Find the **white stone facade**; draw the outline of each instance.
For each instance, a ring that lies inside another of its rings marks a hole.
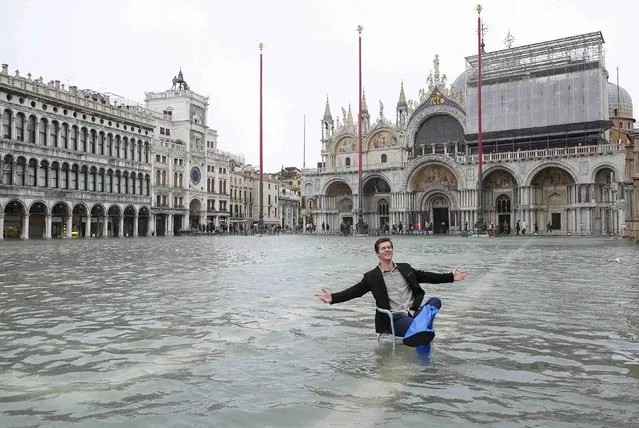
[[[366,99],[363,99],[362,178],[360,190],[358,158],[358,128],[350,109],[334,121],[327,99],[322,125],[322,161],[318,168],[303,170],[302,190],[306,222],[329,224],[332,230],[338,230],[342,223],[356,224],[359,214],[370,230],[382,230],[387,226],[402,224],[404,232],[410,227],[422,229],[428,226],[435,233],[452,233],[473,229],[478,218],[479,196],[477,136],[469,133],[465,108],[467,87],[448,87],[439,72],[439,60],[435,57],[435,71],[427,80],[428,90],[419,90],[418,101],[407,101],[402,84],[396,108],[396,121],[392,122],[384,116],[381,101],[379,118],[371,125]],[[607,120],[569,123],[562,125],[540,123],[537,128],[511,131],[498,117],[488,118],[493,130],[484,141],[482,195],[483,219],[486,225],[493,223],[503,233],[515,233],[516,222],[527,223],[529,232],[545,233],[549,224],[552,233],[605,234],[622,234],[625,218],[623,201],[624,145],[609,140],[608,106],[589,106],[593,116]],[[602,63],[588,64],[590,90],[600,94],[596,99],[608,99],[602,92],[607,74]],[[548,88],[555,88],[557,76],[548,77]],[[528,84],[541,88],[540,77]],[[526,78],[522,78],[518,86],[527,87]],[[601,72],[591,72],[597,66]]]

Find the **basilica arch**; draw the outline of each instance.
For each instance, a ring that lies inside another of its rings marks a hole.
[[[515,217],[514,208],[518,203],[517,194],[518,183],[515,177],[515,173],[508,167],[503,165],[499,165],[487,169],[483,174],[483,180],[482,184],[483,194],[483,206],[485,210],[485,219],[487,223],[492,223],[499,233],[509,233],[516,221]]]
[[[390,222],[390,211],[391,207],[390,200],[391,188],[386,178],[377,174],[367,176],[363,181],[362,196],[363,209],[365,221],[371,229],[384,229]]]
[[[460,213],[456,197],[459,187],[458,179],[453,170],[443,163],[435,162],[428,162],[415,169],[411,175],[407,187],[408,191],[412,194],[416,209],[411,212],[409,216],[412,225],[417,225],[420,229],[429,228],[434,233],[448,233],[451,227],[459,227]]]
[[[533,210],[533,215],[527,228],[530,232],[535,230],[535,224],[539,227],[546,228],[546,225],[550,225],[553,230],[567,230],[571,227],[569,220],[574,210],[573,203],[575,196],[576,181],[574,176],[566,169],[561,166],[546,166],[536,171],[530,182],[531,192],[531,206]]]

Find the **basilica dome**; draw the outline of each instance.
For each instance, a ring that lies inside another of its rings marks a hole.
[[[612,118],[634,118],[633,113],[633,107],[632,100],[628,92],[623,88],[609,81],[607,85],[608,89],[608,95],[609,117]]]

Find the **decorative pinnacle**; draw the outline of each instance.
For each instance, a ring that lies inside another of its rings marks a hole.
[[[261,42],[260,41],[259,46],[260,51],[261,53],[264,47],[264,44]]]
[[[361,35],[363,28],[363,26],[359,25],[358,24],[357,29],[358,33]]]
[[[477,13],[480,14],[481,14],[482,8],[483,7],[479,4],[477,4],[476,9]]]

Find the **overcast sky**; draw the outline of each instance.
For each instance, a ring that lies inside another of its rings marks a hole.
[[[320,125],[327,94],[334,118],[351,104],[356,117],[358,86],[357,24],[363,25],[363,83],[372,120],[378,116],[380,99],[384,105],[384,115],[395,121],[395,107],[403,80],[408,99],[416,99],[419,89],[424,87],[436,53],[440,56],[440,69],[451,83],[465,69],[464,57],[476,54],[476,2],[457,0],[437,1],[261,0],[249,1],[143,0],[18,0],[4,1],[0,11],[0,63],[8,63],[11,75],[16,70],[49,80],[115,94],[143,103],[145,92],[168,90],[180,67],[192,90],[209,97],[208,124],[219,132],[218,148],[245,156],[247,163],[259,166],[259,42],[264,42],[264,171],[276,172],[283,166],[303,167],[304,134],[306,138],[306,167],[314,167],[320,159]],[[603,31],[609,80],[616,83],[616,70],[619,66],[619,83],[635,98],[639,93],[639,81],[631,78],[637,73],[633,19],[636,7],[632,1],[550,1],[489,0],[482,2],[487,51],[503,49],[509,29],[515,38],[514,47],[594,31]]]

